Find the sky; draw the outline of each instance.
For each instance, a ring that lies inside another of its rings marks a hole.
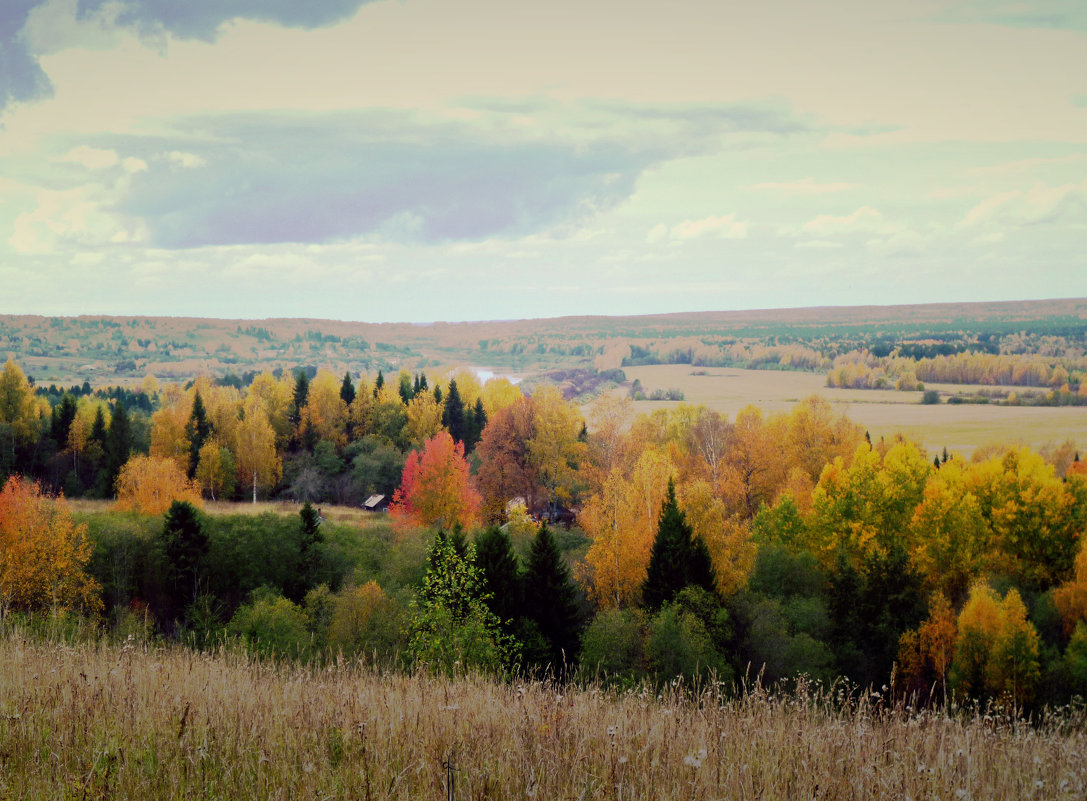
[[[840,305],[1087,297],[1087,4],[1080,0],[759,0],[550,0],[546,3],[473,0],[0,0],[0,314],[282,317],[419,322]]]

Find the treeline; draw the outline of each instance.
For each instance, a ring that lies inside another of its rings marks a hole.
[[[1065,358],[1032,354],[998,354],[973,351],[915,359],[898,356],[876,356],[867,350],[840,355],[827,375],[827,386],[860,389],[917,389],[923,382],[965,384],[1001,387],[1047,388],[1046,402],[1056,405],[1078,405],[1087,402],[1087,362],[1082,358]]]
[[[731,420],[703,407],[681,406],[632,418],[630,401],[606,395],[593,405],[588,421],[551,386],[527,395],[507,382],[474,383],[465,375],[432,388],[422,375],[354,382],[320,372],[287,380],[258,376],[244,395],[232,387],[164,387],[149,424],[149,455],[133,455],[118,471],[119,505],[143,512],[135,516],[112,513],[83,533],[77,524],[64,529],[72,555],[56,562],[88,565],[111,619],[143,609],[160,632],[229,632],[276,654],[342,647],[392,660],[395,654],[450,671],[467,665],[603,672],[618,682],[714,674],[726,681],[755,670],[767,681],[845,676],[864,685],[889,683],[925,698],[1004,699],[1029,709],[1087,694],[1087,470],[1075,453],[1056,467],[1028,448],[988,448],[969,461],[947,453],[932,458],[910,441],[870,442],[864,431],[815,397],[772,416],[750,407]],[[385,473],[393,499],[388,526],[358,530],[299,521],[239,523],[207,518],[204,556],[177,546],[175,501],[230,492],[214,476],[235,477],[234,494],[250,497],[282,489],[295,494],[305,468],[324,480],[337,464],[356,477],[380,447],[399,459]],[[40,577],[23,583],[38,587],[37,607],[56,603],[61,582]],[[173,478],[143,480],[137,467],[169,464]],[[262,564],[243,580],[222,565]],[[540,519],[575,521],[569,532],[541,526]],[[155,542],[159,556],[126,556]],[[139,582],[156,575],[158,591]]]

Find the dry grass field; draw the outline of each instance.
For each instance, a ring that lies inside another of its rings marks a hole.
[[[255,504],[247,501],[235,502],[229,501],[205,502],[202,508],[205,513],[215,516],[222,515],[259,515],[270,512],[282,516],[297,516],[302,506],[299,502],[288,501],[260,501]],[[362,528],[372,525],[386,524],[390,521],[386,514],[369,512],[357,507],[328,505],[319,505],[320,512],[325,519],[333,523],[351,525]],[[67,500],[69,508],[77,514],[92,514],[110,512],[116,504],[110,500],[73,498]]]
[[[238,653],[211,654],[133,644],[68,646],[40,643],[15,629],[0,640],[0,798],[11,799],[550,799],[1081,799],[1087,794],[1087,736],[1080,725],[1053,723],[1036,727],[995,716],[949,716],[939,713],[910,713],[867,697],[842,708],[826,692],[774,697],[756,689],[739,698],[723,698],[711,687],[693,695],[679,690],[608,692],[595,686],[579,689],[519,681],[500,683],[476,676],[458,680],[375,673],[360,665],[340,664],[318,669],[260,664]]]
[[[676,388],[682,390],[687,403],[704,404],[733,418],[750,403],[766,412],[787,411],[800,400],[816,393],[829,401],[836,410],[867,428],[874,439],[901,433],[925,446],[932,454],[944,448],[965,455],[986,444],[1019,442],[1033,447],[1070,440],[1087,449],[1087,407],[1026,407],[962,404],[920,405],[921,393],[886,390],[851,390],[826,387],[826,375],[813,373],[693,367],[689,365],[662,365],[623,368],[629,380],[640,380],[645,390]],[[677,405],[673,402],[642,401],[633,405],[637,413]],[[951,394],[960,391],[976,391],[976,387],[934,384],[927,387]]]

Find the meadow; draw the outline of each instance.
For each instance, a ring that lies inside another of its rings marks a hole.
[[[1087,732],[1060,716],[1035,725],[997,714],[966,715],[888,705],[880,694],[848,695],[842,687],[823,692],[803,685],[792,694],[770,694],[756,685],[740,695],[725,695],[711,682],[696,690],[635,688],[623,691],[471,676],[452,679],[376,671],[345,659],[320,668],[259,662],[239,651],[200,652],[135,642],[68,645],[37,639],[15,628],[0,641],[0,797],[7,799],[453,799],[667,799],[752,798],[1075,799],[1087,794]]]
[[[881,437],[891,439],[899,433],[924,446],[931,455],[945,449],[967,456],[980,447],[992,444],[1022,443],[1036,449],[1048,444],[1058,444],[1071,439],[1082,446],[1087,445],[1087,407],[1040,407],[961,404],[921,405],[921,392],[849,389],[826,387],[826,373],[695,367],[688,365],[652,365],[623,368],[629,381],[639,380],[646,390],[679,388],[688,404],[702,404],[729,416],[732,421],[745,406],[757,405],[764,414],[789,410],[800,400],[815,394],[829,401],[837,414],[844,414],[868,430],[874,441]],[[977,387],[949,384],[929,384],[925,388],[939,391],[942,397],[975,391]],[[679,405],[669,401],[639,401],[633,405],[636,414]]]

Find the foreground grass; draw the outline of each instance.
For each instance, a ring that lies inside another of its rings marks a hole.
[[[381,675],[362,667],[342,664],[323,669],[269,666],[236,653],[210,654],[135,646],[41,644],[17,632],[0,643],[0,798],[445,799],[451,774],[457,799],[941,798],[945,799],[1082,798],[1087,792],[1087,739],[1082,727],[1039,728],[982,718],[960,720],[929,714],[915,716],[862,703],[845,713],[835,712],[824,696],[772,697],[758,691],[729,701],[709,690],[693,697],[677,691],[616,694],[593,688],[568,691],[544,684]]]

